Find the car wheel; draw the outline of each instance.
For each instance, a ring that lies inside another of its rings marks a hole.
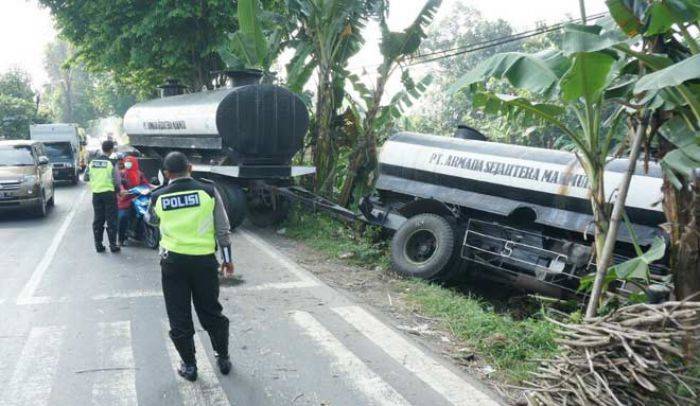
[[[444,281],[448,278],[455,254],[455,230],[448,220],[441,216],[433,214],[421,214],[410,218],[397,230],[392,240],[392,268],[401,275],[435,281]]]
[[[45,217],[47,214],[47,207],[48,205],[44,194],[43,192],[40,198],[38,206],[34,209],[34,214],[38,217]]]

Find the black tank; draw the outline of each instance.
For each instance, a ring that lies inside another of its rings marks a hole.
[[[124,118],[124,127],[132,145],[138,148],[148,147],[163,151],[177,149],[214,156],[224,156],[229,158],[229,163],[253,165],[288,165],[292,157],[303,147],[303,139],[308,129],[309,121],[308,111],[302,100],[295,94],[280,86],[253,83],[234,87],[161,98],[137,104],[128,110]]]

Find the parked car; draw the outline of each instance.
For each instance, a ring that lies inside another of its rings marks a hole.
[[[54,205],[54,182],[52,166],[45,152],[44,145],[39,141],[9,140],[0,142],[0,211],[11,210],[28,210],[40,217],[46,216],[48,208]]]

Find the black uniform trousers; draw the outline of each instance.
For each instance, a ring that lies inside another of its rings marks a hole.
[[[170,336],[178,352],[185,363],[191,364],[195,363],[194,328],[191,310],[193,304],[201,325],[209,334],[214,351],[220,356],[228,357],[229,321],[222,313],[223,309],[218,299],[219,295],[218,262],[214,254],[201,256],[184,255],[170,252],[161,259],[162,286],[170,327]]]
[[[94,212],[93,229],[95,242],[96,246],[102,246],[105,224],[106,223],[107,234],[110,246],[116,246],[117,242],[117,221],[118,213],[116,195],[112,190],[108,192],[93,193],[92,200],[92,204]]]

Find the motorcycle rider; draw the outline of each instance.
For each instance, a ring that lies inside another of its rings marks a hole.
[[[101,146],[102,154],[91,161],[86,170],[83,180],[87,181],[92,192],[92,204],[94,213],[93,228],[95,248],[98,253],[106,252],[103,243],[104,230],[106,225],[110,251],[114,253],[120,252],[120,248],[117,244],[117,205],[116,196],[120,189],[121,181],[119,171],[115,168],[114,163],[110,158],[114,151],[114,143],[108,140],[103,142]]]
[[[180,152],[171,152],[164,158],[164,174],[170,181],[168,185],[160,187],[153,192],[147,218],[150,224],[159,226],[161,234],[161,266],[162,286],[170,327],[170,337],[182,360],[177,374],[190,381],[198,379],[193,336],[194,330],[191,312],[192,303],[204,329],[209,333],[213,349],[216,353],[217,364],[222,374],[229,374],[231,367],[228,350],[229,320],[222,313],[223,309],[218,299],[219,292],[218,263],[215,253],[218,244],[223,260],[222,269],[226,277],[232,275],[234,269],[231,256],[230,227],[221,197],[213,183],[195,180],[191,176],[191,167],[186,156]]]
[[[144,174],[140,170],[138,158],[134,156],[125,156],[122,161],[123,168],[121,171],[121,188],[123,192],[117,197],[117,203],[119,211],[118,218],[118,244],[124,247],[128,237],[127,233],[133,217],[133,213],[132,202],[134,198],[126,193],[131,188],[146,184],[150,185]]]

